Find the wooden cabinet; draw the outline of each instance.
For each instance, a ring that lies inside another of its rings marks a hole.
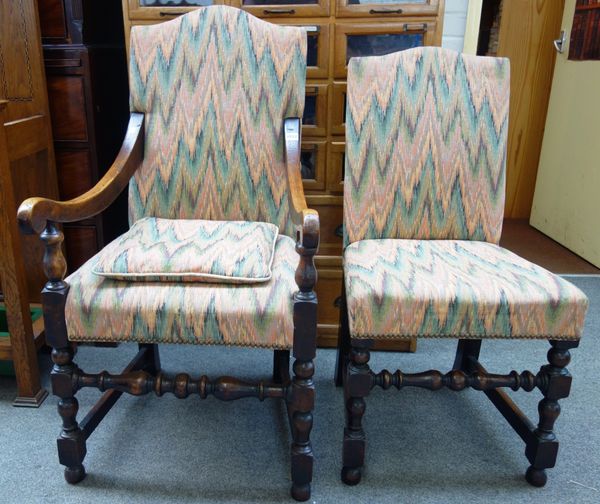
[[[305,109],[302,124],[302,142],[301,167],[308,204],[319,212],[321,225],[321,243],[317,264],[319,275],[317,294],[319,298],[319,345],[324,346],[336,345],[342,275],[341,264],[343,224],[342,206],[345,142],[346,66],[349,58],[355,56],[381,55],[416,46],[441,44],[444,0],[419,0],[390,3],[386,0],[223,0],[219,3],[239,7],[272,23],[305,27],[307,31],[307,73]],[[211,0],[123,0],[126,34],[133,25],[162,22],[193,8],[193,4],[208,4]],[[415,350],[414,342],[385,343],[395,350]]]
[[[54,141],[60,198],[64,200],[73,198],[93,187],[112,163],[121,145],[129,114],[126,58],[122,25],[122,12],[119,0],[111,0],[100,2],[85,2],[81,0],[38,0],[50,112]],[[127,229],[126,195],[122,194],[117,202],[99,216],[82,222],[64,225],[66,255],[69,271],[75,270],[107,243]]]

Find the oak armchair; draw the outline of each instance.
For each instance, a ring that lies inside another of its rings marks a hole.
[[[22,231],[39,234],[46,247],[44,266],[48,281],[42,294],[47,341],[53,348],[52,388],[59,401],[62,430],[58,440],[59,459],[69,483],[77,483],[85,477],[86,440],[123,392],[136,395],[172,393],[179,398],[212,396],[227,401],[246,397],[282,399],[286,403],[292,434],[291,456],[292,496],[299,501],[309,499],[313,457],[310,439],[314,401],[313,373],[316,344],[316,271],[313,260],[319,244],[319,220],[316,212],[307,208],[300,173],[300,119],[304,105],[306,38],[303,29],[269,24],[235,8],[216,6],[199,9],[164,24],[132,28],[130,65],[131,117],[123,147],[111,168],[95,187],[76,199],[61,202],[40,198],[27,199],[17,211]],[[274,243],[270,278],[260,283],[204,283],[176,281],[128,281],[98,275],[98,265],[111,244],[66,279],[66,266],[61,249],[63,238],[58,223],[82,220],[103,211],[128,184],[131,231],[142,223],[162,219],[175,236],[181,222],[207,222],[261,222],[278,230]],[[213,344],[266,348],[274,351],[273,379],[252,383],[228,377],[194,379],[183,373],[172,377],[161,372],[158,343]],[[87,374],[74,363],[74,341],[138,341],[140,350],[122,374]],[[78,422],[77,390],[91,386],[105,393],[84,419]],[[290,350],[295,358],[292,378],[289,369]]]
[[[546,469],[555,465],[559,445],[552,427],[560,412],[559,400],[568,397],[572,378],[566,368],[570,360],[569,350],[578,346],[588,301],[583,293],[567,281],[498,246],[502,228],[509,101],[509,65],[507,59],[478,57],[426,46],[380,57],[351,59],[349,64],[346,127],[347,140],[344,191],[344,285],[336,383],[344,386],[347,422],[344,432],[342,480],[350,485],[360,482],[367,440],[362,425],[367,397],[373,388],[414,387],[460,391],[468,388],[483,391],[524,442],[529,463],[525,479],[534,486],[546,484]],[[368,365],[373,341],[415,338],[458,338],[458,347],[453,368],[447,374],[434,370],[411,374],[395,371],[373,372]],[[549,342],[548,362],[537,373],[512,371],[506,375],[488,373],[478,360],[482,339],[541,339]],[[534,426],[502,389],[540,390],[539,422]]]

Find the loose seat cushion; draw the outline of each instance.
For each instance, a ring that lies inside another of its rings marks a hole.
[[[267,282],[248,285],[154,282],[130,282],[111,279],[93,273],[100,254],[92,258],[65,280],[70,284],[65,313],[69,338],[74,341],[132,341],[150,343],[220,344],[284,349],[291,348],[293,339],[293,295],[297,290],[294,276],[298,261],[295,242],[287,236],[278,236],[276,243],[271,279]]]
[[[273,224],[261,222],[164,219],[151,217],[140,219],[124,234],[112,242],[101,251],[93,269],[96,274],[116,279],[135,281],[207,282],[230,283],[254,283],[268,281],[271,277],[271,267],[279,228]]]
[[[497,245],[483,242],[455,240],[416,240],[380,239],[359,241],[347,246],[344,256],[344,266],[350,329],[352,338],[397,339],[416,337],[517,338],[579,339],[588,303],[586,296],[569,282]]]

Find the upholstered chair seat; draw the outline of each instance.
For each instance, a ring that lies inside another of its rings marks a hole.
[[[265,282],[244,284],[164,281],[152,282],[117,280],[94,273],[100,254],[92,258],[66,280],[70,286],[65,312],[69,339],[73,341],[135,341],[141,343],[164,343],[217,344],[282,349],[291,349],[293,342],[293,295],[298,289],[294,277],[298,262],[294,239],[280,235],[276,240],[271,279]]]
[[[496,338],[580,339],[588,299],[580,290],[560,277],[495,244],[477,241],[457,240],[420,240],[378,239],[355,242],[347,247],[344,254],[344,266],[350,333],[354,339],[399,339],[417,337]]]

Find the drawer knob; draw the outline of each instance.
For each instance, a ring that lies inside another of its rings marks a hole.
[[[343,238],[343,224],[341,224],[335,228],[334,233],[337,236],[341,238]]]
[[[400,14],[404,11],[403,10],[399,8],[400,9],[372,9],[368,12],[373,15],[382,14]]]

